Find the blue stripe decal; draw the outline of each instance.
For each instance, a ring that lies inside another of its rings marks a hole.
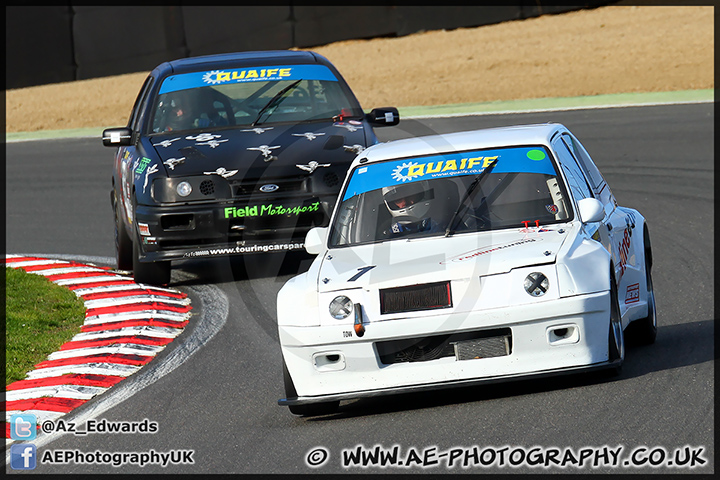
[[[365,166],[361,165],[354,169],[342,201],[360,194],[387,186],[437,178],[479,174],[496,159],[497,163],[491,173],[502,173],[519,172],[557,175],[552,162],[544,147],[516,147],[488,150],[481,150],[452,153],[381,162]]]
[[[171,75],[164,80],[159,91],[160,94],[193,88],[215,85],[264,81],[295,80],[301,79],[312,80],[337,81],[337,77],[324,65],[282,65],[280,66],[268,66],[248,67],[239,69],[217,70]]]

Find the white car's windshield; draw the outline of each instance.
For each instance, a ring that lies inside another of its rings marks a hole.
[[[535,227],[566,221],[573,215],[565,189],[547,150],[542,147],[515,147],[408,158],[362,165],[353,170],[331,228],[330,247],[341,247],[367,243],[424,236],[437,236],[520,227]],[[489,166],[492,170],[482,174]]]
[[[253,67],[233,70],[185,73],[167,77],[162,83],[154,107],[151,124],[152,133],[176,132],[208,127],[249,126],[281,122],[302,122],[339,117],[360,117],[364,114],[355,100],[350,98],[339,81],[329,69],[320,65],[289,65],[291,66]]]

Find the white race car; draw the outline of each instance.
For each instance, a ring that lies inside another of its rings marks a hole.
[[[309,230],[305,244],[307,251],[317,256],[307,272],[291,278],[277,294],[278,327],[284,367],[286,397],[277,401],[299,416],[333,412],[342,400],[537,376],[606,368],[618,373],[625,357],[625,336],[632,333],[640,343],[654,343],[657,326],[651,275],[651,244],[645,219],[637,210],[618,206],[612,192],[583,146],[562,124],[543,124],[488,129],[406,139],[371,146],[355,158],[346,178],[329,227]]]

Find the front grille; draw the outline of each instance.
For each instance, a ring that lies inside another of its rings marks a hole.
[[[435,309],[452,307],[452,302],[450,285],[449,281],[435,283],[407,286],[380,290],[380,306],[381,314],[385,314]]]
[[[435,360],[441,358],[454,356],[458,360],[466,360],[488,358],[509,355],[512,351],[512,336],[510,328],[501,328],[499,329],[483,330],[468,332],[375,342],[375,348],[381,363],[385,365],[400,363],[410,363]]]

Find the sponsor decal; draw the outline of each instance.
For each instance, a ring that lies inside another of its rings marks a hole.
[[[488,167],[495,160],[499,158],[496,156],[483,156],[464,158],[460,159],[459,163],[456,159],[440,160],[435,162],[419,163],[414,163],[408,166],[406,176],[399,173],[404,169],[400,167],[393,172],[393,178],[397,180],[399,176],[403,181],[422,176],[446,172],[455,172],[465,170],[474,171],[479,168],[481,171]]]
[[[357,154],[361,153],[365,148],[361,145],[359,144],[355,144],[351,146],[345,145],[343,145],[344,150],[352,153]]]
[[[304,137],[311,141],[315,139],[319,136],[321,136],[325,135],[325,133],[321,133],[305,132],[306,133],[299,134],[293,133],[292,136],[299,136]]]
[[[281,147],[279,146],[275,146],[261,145],[257,147],[247,147],[247,150],[256,151],[260,151],[264,158],[266,162],[277,159],[277,157],[271,154],[273,150]]]
[[[619,266],[620,268],[620,279],[623,276],[626,269],[631,242],[631,228],[624,228],[623,239],[618,243],[618,247],[620,258]]]
[[[251,129],[244,129],[239,131],[244,132],[253,132],[257,134],[261,134],[265,132],[266,131],[271,130],[275,127],[269,127],[265,128],[259,127],[255,127]]]
[[[478,175],[494,162],[493,173],[538,173],[556,176],[555,168],[548,155],[538,148],[526,147],[509,147],[495,149],[445,153],[407,159],[393,160],[374,163],[366,166],[369,175],[361,175],[359,170],[353,171],[342,201],[346,200],[350,197],[396,183],[407,183],[436,178],[466,175]]]
[[[161,146],[165,148],[170,147],[174,141],[180,140],[181,137],[177,137],[177,138],[169,140],[164,140],[158,143],[152,145],[155,146]]]
[[[333,126],[344,128],[348,130],[350,132],[354,132],[358,130],[359,129],[363,129],[363,127],[361,126],[356,125],[352,124],[348,124],[340,122],[341,123],[334,123]]]
[[[554,215],[558,213],[559,209],[557,205],[553,204],[552,204],[544,206],[549,213]]]
[[[226,139],[219,140],[221,137],[221,135],[215,135],[208,133],[202,133],[196,136],[190,136],[184,137],[188,140],[195,140],[197,145],[207,145],[214,149],[221,143],[229,141]]]
[[[235,175],[238,171],[239,170],[228,170],[223,167],[219,167],[216,171],[206,172],[202,172],[206,175],[212,175],[216,174],[223,177],[224,178],[228,178],[231,176]]]
[[[180,157],[182,158],[171,158],[162,163],[166,164],[170,170],[174,170],[175,166],[184,163],[186,158],[184,157]]]
[[[146,170],[144,183],[143,184],[143,193],[145,193],[148,183],[149,179],[149,175],[150,175],[157,172],[158,170],[158,164],[154,164]]]
[[[626,291],[625,304],[635,303],[639,301],[639,285],[640,284],[636,283],[628,286]]]
[[[304,79],[309,80],[338,81],[336,77],[325,65],[272,65],[270,66],[260,66],[223,70],[215,70],[172,75],[163,80],[159,93],[160,94],[212,85],[221,85],[234,83],[265,82],[284,81]]]
[[[320,164],[316,161],[311,161],[306,165],[296,164],[296,166],[302,170],[306,171],[310,173],[314,172],[318,167],[329,167],[332,165],[330,164]]]
[[[289,243],[285,244],[271,244],[263,245],[239,246],[211,249],[203,249],[185,253],[184,257],[188,258],[197,257],[220,256],[247,253],[263,253],[275,251],[285,251],[303,249],[305,245],[302,243]]]
[[[263,216],[286,215],[299,215],[305,213],[315,212],[319,210],[320,202],[315,202],[309,205],[289,207],[271,204],[263,205],[257,205],[241,207],[225,207],[223,210],[224,218],[261,217]]]
[[[251,81],[256,79],[277,80],[281,80],[290,77],[290,68],[269,68],[265,69],[246,69],[230,71],[222,71],[216,70],[204,73],[203,78],[204,82],[213,85],[233,81],[242,81],[240,80]]]
[[[444,264],[452,262],[459,262],[473,259],[477,257],[497,251],[521,245],[532,242],[542,241],[542,238],[538,237],[531,238],[527,238],[506,244],[499,244],[467,252],[450,258],[444,261],[440,262],[440,264]]]
[[[141,174],[145,171],[146,167],[150,164],[152,160],[148,158],[144,157],[142,157],[137,164],[137,165],[138,166],[134,165],[136,174]]]

